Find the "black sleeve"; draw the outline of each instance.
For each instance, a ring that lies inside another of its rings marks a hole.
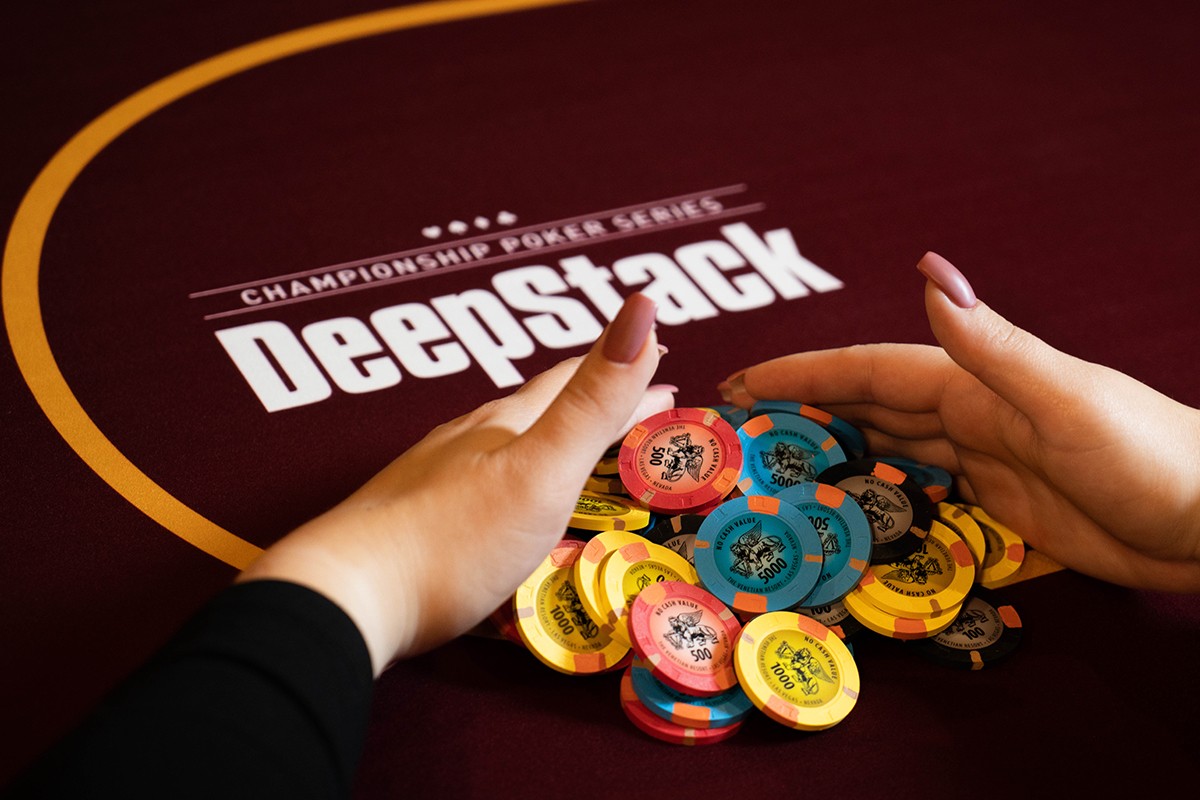
[[[13,797],[296,798],[348,797],[364,738],[373,683],[369,654],[357,628],[341,609],[317,592],[286,582],[254,581],[230,587],[205,607],[154,659],[112,694],[78,730],[43,758],[10,789]]]

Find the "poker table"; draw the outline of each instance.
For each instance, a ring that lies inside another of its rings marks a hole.
[[[0,199],[8,226],[2,284],[7,340],[0,362],[3,449],[0,643],[6,745],[0,752],[0,784],[49,747],[265,547],[344,496],[438,423],[505,393],[562,358],[583,352],[626,295],[642,289],[660,299],[659,338],[670,347],[657,379],[678,385],[681,406],[720,403],[714,384],[740,367],[789,352],[877,341],[931,342],[915,262],[929,248],[959,264],[985,302],[1058,348],[1113,367],[1195,407],[1200,185],[1199,12],[1188,2],[900,3],[463,1],[396,6],[370,0],[173,4],[113,0],[102,4],[24,3],[4,10]],[[623,718],[616,675],[563,676],[508,642],[474,635],[392,668],[380,679],[357,796],[728,796],[756,792],[908,797],[1151,793],[1168,786],[1199,785],[1200,598],[1126,589],[1065,570],[1048,570],[1004,589],[1024,620],[1025,640],[1010,660],[976,672],[949,671],[867,631],[855,641],[862,695],[847,720],[822,734],[799,734],[758,715],[732,740],[709,748],[678,748],[646,737]]]

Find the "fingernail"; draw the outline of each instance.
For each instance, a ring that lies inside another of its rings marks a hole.
[[[648,391],[660,390],[675,393],[680,391],[679,387],[669,384],[654,384],[647,387]]]
[[[616,317],[610,325],[606,334],[602,352],[610,361],[626,364],[634,361],[642,349],[654,323],[656,314],[656,306],[653,300],[640,293],[635,293],[627,299]]]
[[[668,347],[664,345],[659,344],[657,347],[659,356],[661,357],[669,353],[670,351]]]
[[[976,306],[977,298],[970,284],[963,274],[946,259],[933,252],[927,252],[918,263],[917,269],[937,286],[954,304],[963,309],[968,309]]]
[[[722,381],[717,386],[717,388],[725,402],[730,403],[732,399],[731,388],[730,384],[726,381]]]

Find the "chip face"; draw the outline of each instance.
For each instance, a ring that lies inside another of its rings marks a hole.
[[[961,606],[975,580],[974,562],[966,545],[954,532],[938,521],[933,521],[930,533],[915,552],[901,560],[871,566],[856,588],[872,603],[885,611],[901,616],[930,617],[938,615],[951,608]]]
[[[671,549],[645,541],[624,545],[604,559],[599,575],[600,605],[606,616],[602,618],[605,629],[618,641],[629,645],[628,613],[636,598],[647,588],[667,581],[698,584],[698,578],[693,566]]]
[[[976,589],[967,600],[955,621],[942,632],[920,643],[919,649],[923,655],[948,666],[964,669],[978,670],[1010,655],[1020,643],[1022,632],[1022,623],[1015,609],[987,590]]]
[[[732,660],[734,648],[741,626],[730,610],[708,591],[686,583],[659,583],[642,591],[634,602],[629,615],[629,630],[635,653],[658,680],[676,691],[699,696],[710,696],[727,692],[737,684]]]
[[[812,591],[821,575],[824,559],[821,538],[809,520],[792,505],[773,497],[749,496],[728,501],[709,514],[696,537],[694,554],[696,569],[705,588],[739,612],[759,613],[785,609],[796,605]]]
[[[899,560],[914,552],[928,534],[933,515],[933,504],[914,480],[901,470],[889,464],[869,459],[832,466],[818,477],[819,482],[835,485],[851,496],[864,512],[871,526],[873,543],[871,563],[884,563]]]
[[[619,465],[620,476],[629,496],[654,511],[677,513],[701,508],[720,501],[734,488],[742,462],[741,450],[736,433],[716,412],[692,408],[676,408],[654,414],[635,426],[625,438],[620,452]]]
[[[852,655],[838,636],[815,620],[792,612],[772,612],[757,617],[746,625],[736,647],[735,666],[740,683],[753,703],[768,716],[781,724],[801,730],[814,731],[826,729],[845,719],[857,702],[860,689],[859,674]]]
[[[650,520],[650,514],[646,509],[634,504],[623,498],[584,490],[578,497],[574,511],[568,524],[573,528],[587,530],[636,530],[646,527]]]
[[[680,725],[662,718],[649,710],[640,700],[634,688],[631,673],[627,670],[622,677],[620,695],[622,708],[629,720],[642,731],[653,737],[670,743],[684,745],[696,745],[713,744],[728,739],[740,730],[742,722],[737,722],[726,726],[702,728]]]
[[[742,468],[737,487],[744,493],[773,496],[787,488],[815,480],[817,475],[832,465],[846,462],[845,454],[832,435],[819,424],[796,415],[774,412],[753,417],[737,430],[743,453]]]
[[[664,719],[685,727],[702,728],[722,727],[742,722],[754,707],[738,684],[724,693],[707,697],[699,697],[674,690],[657,680],[647,668],[635,665],[630,672],[632,687],[638,698],[647,709]]]
[[[588,614],[581,603],[572,578],[574,564],[584,550],[575,545],[567,546],[560,545],[554,549],[524,583],[519,586],[514,596],[515,618],[517,630],[526,647],[541,661],[556,670],[570,674],[592,674],[605,671],[620,661],[628,651],[628,647],[614,640],[601,630],[599,623]]]
[[[836,601],[853,589],[869,566],[873,544],[873,537],[869,521],[859,505],[848,495],[833,485],[812,482],[786,489],[779,493],[778,498],[796,507],[810,522],[821,538],[824,561],[822,571],[812,592],[800,602],[802,606],[822,606]]]

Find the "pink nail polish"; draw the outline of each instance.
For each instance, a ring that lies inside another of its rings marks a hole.
[[[635,293],[628,298],[606,332],[602,350],[604,356],[614,362],[627,364],[635,360],[642,349],[654,323],[656,314],[656,305],[653,300],[640,293]]]
[[[676,393],[680,391],[679,387],[669,384],[654,384],[647,387],[647,391],[661,390]]]
[[[657,346],[659,356],[661,357],[669,353],[670,351],[668,347],[659,343]]]
[[[970,284],[963,274],[946,259],[933,252],[927,252],[918,263],[917,269],[937,286],[954,304],[963,309],[968,309],[976,306],[977,298]]]

